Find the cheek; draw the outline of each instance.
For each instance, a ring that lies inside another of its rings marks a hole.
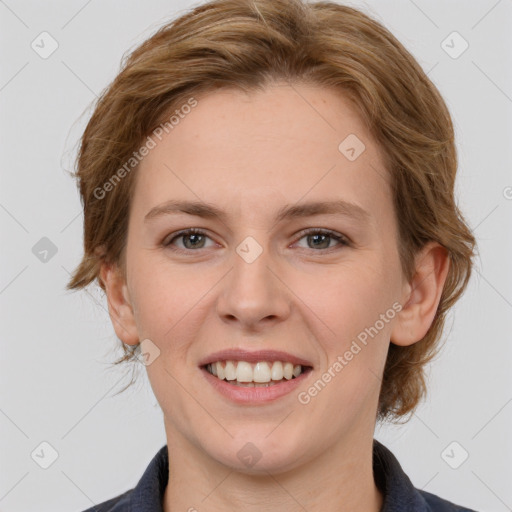
[[[131,276],[131,286],[135,291],[140,310],[151,315],[169,314],[173,316],[178,315],[180,310],[185,308],[187,304],[194,299],[198,292],[198,285],[203,282],[202,275],[200,279],[190,265],[173,263],[162,250],[146,251],[140,248],[131,260],[131,267],[129,271]]]
[[[170,362],[176,362],[186,357],[186,347],[192,343],[204,323],[204,315],[212,308],[210,291],[211,292],[219,278],[217,274],[203,269],[199,272],[191,266],[171,264],[168,259],[159,257],[152,261],[133,261],[131,286],[134,290],[135,318],[140,337],[151,339],[163,353],[173,354]]]
[[[331,267],[328,276],[318,276],[298,279],[294,289],[308,307],[302,307],[303,317],[308,319],[309,328],[324,356],[319,374],[320,380],[311,391],[311,396],[322,395],[316,406],[335,403],[344,409],[345,413],[354,415],[376,399],[380,388],[380,376],[386,357],[394,312],[392,292],[389,286],[389,279],[376,258],[372,260],[371,254],[367,253],[365,258],[354,259],[336,267],[336,271]],[[381,320],[381,314],[387,314],[386,320]]]
[[[348,258],[338,265],[326,267],[321,273],[309,274],[297,274],[293,290],[311,310],[310,316],[321,332],[326,334],[322,338],[327,341],[330,350],[338,351],[342,349],[367,328],[373,326],[380,316],[392,307],[394,294],[389,285],[389,278],[378,259],[368,253],[366,258],[359,254],[352,258]],[[379,330],[385,331],[391,327],[387,323],[384,328]]]

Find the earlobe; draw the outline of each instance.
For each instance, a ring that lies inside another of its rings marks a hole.
[[[100,276],[104,284],[107,298],[109,313],[114,329],[118,338],[126,344],[135,345],[139,342],[139,338],[137,330],[132,306],[130,300],[127,284],[118,267],[113,264],[101,263]]]
[[[434,319],[439,304],[449,268],[450,262],[448,251],[442,246],[435,242],[430,242],[416,255],[416,269],[412,281],[406,285],[403,297],[403,308],[397,316],[395,325],[391,334],[391,342],[396,345],[405,346],[411,345],[420,340],[426,335]]]

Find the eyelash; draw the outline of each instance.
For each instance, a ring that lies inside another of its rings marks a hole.
[[[332,231],[328,230],[313,228],[300,231],[298,241],[305,237],[305,236],[315,234],[326,235],[335,240],[342,246],[350,246],[351,244],[347,238]],[[194,249],[185,249],[171,248],[171,244],[177,239],[187,235],[197,234],[209,237],[206,232],[201,229],[195,228],[189,228],[178,232],[170,239],[166,242],[161,243],[163,246],[170,249],[175,252],[184,253],[194,252]],[[314,252],[323,252],[330,251],[334,248],[329,248],[320,250],[310,249]]]

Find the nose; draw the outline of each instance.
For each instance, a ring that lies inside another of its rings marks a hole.
[[[221,282],[223,287],[219,295],[217,305],[217,312],[222,321],[230,323],[238,323],[240,328],[249,331],[257,331],[267,327],[271,324],[283,322],[290,316],[290,293],[284,283],[279,271],[279,266],[273,261],[268,251],[264,250],[255,260],[245,259],[234,251],[233,268]]]

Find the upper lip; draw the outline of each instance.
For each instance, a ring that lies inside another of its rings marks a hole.
[[[274,362],[272,361],[290,362],[296,365],[308,366],[312,367],[312,363],[305,359],[283,351],[269,350],[250,351],[242,349],[235,348],[231,349],[226,349],[211,354],[207,356],[200,361],[199,366],[206,366],[207,364],[219,361],[231,360],[238,361],[245,361],[254,363],[262,361]]]

